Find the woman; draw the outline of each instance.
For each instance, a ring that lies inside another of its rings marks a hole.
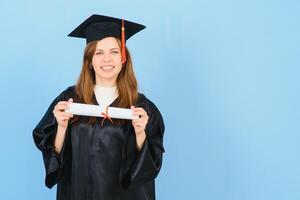
[[[146,27],[136,23],[99,15],[93,15],[75,29],[69,36],[86,38],[87,44],[84,53],[82,70],[76,85],[68,88],[59,95],[52,103],[44,116],[33,131],[33,137],[36,145],[42,152],[46,173],[45,184],[50,188],[57,184],[57,200],[115,200],[119,199],[126,200],[132,200],[155,199],[155,190],[154,179],[158,174],[162,164],[164,123],[161,114],[155,105],[142,94],[137,92],[137,82],[134,74],[130,55],[125,45],[125,40]],[[75,116],[65,111],[72,101],[82,103],[116,107],[129,108],[139,117],[133,120],[121,120],[91,117]]]

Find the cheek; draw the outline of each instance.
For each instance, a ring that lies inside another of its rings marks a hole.
[[[116,55],[112,57],[115,63],[121,63],[121,55],[119,54],[117,55]]]
[[[122,67],[121,56],[118,56],[114,57],[114,62],[117,67],[117,68],[121,68]]]
[[[94,65],[100,63],[101,62],[101,58],[97,56],[94,56],[92,60],[92,64]]]
[[[121,59],[122,58],[118,59],[116,63],[118,67],[122,67],[122,63]]]
[[[117,67],[117,73],[119,74],[120,73],[122,69],[122,65],[121,65]]]

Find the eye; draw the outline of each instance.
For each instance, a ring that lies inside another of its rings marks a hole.
[[[113,54],[119,54],[119,51],[115,50],[116,51],[112,51]]]
[[[96,52],[95,55],[103,55],[103,52]]]

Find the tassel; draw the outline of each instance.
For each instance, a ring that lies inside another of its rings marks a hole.
[[[122,22],[121,35],[121,53],[122,59],[121,57],[122,61],[122,65],[123,64],[126,62],[126,56],[125,41],[125,32],[124,21],[122,18]]]

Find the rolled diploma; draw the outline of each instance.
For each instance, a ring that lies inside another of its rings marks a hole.
[[[67,112],[76,115],[88,116],[101,117],[105,117],[100,113],[106,113],[106,107],[102,106],[86,104],[76,103],[70,103],[69,106],[69,108],[65,110]],[[135,119],[139,117],[137,116],[133,116],[132,113],[131,109],[120,108],[114,107],[108,107],[108,116],[112,118],[125,119]]]

